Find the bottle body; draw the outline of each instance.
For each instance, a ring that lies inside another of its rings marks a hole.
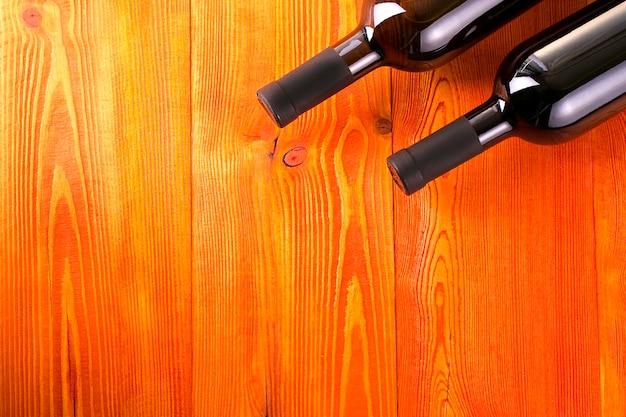
[[[467,123],[458,123],[455,129],[446,127],[412,146],[393,155],[388,160],[388,165],[396,181],[407,194],[411,194],[431,180],[512,135],[538,144],[554,144],[573,139],[618,113],[626,109],[626,0],[599,0],[526,41],[512,51],[503,62],[497,74],[492,97],[482,105],[461,117]]]
[[[257,93],[260,102],[278,125],[283,127],[305,112],[378,67],[387,66],[407,71],[425,71],[443,65],[541,0],[370,0],[365,2],[359,28],[342,40],[278,80],[260,89]]]

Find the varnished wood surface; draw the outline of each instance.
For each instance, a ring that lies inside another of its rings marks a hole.
[[[182,2],[146,5],[119,1],[48,1],[38,2],[2,1],[0,5],[0,159],[1,178],[0,227],[0,416],[93,415],[183,415],[191,412],[191,334],[190,305],[191,291],[190,116],[189,3]]]
[[[351,31],[358,20],[361,3],[285,0],[200,2],[96,0],[0,1],[0,264],[0,417],[9,416],[529,416],[533,415],[626,417],[626,115],[620,115],[577,140],[554,147],[539,147],[512,138],[441,178],[409,199],[393,188],[384,158],[458,117],[488,98],[497,63],[513,45],[584,5],[585,1],[547,0],[446,66],[428,73],[409,74],[381,68],[282,130],[275,128],[255,100],[254,91]]]

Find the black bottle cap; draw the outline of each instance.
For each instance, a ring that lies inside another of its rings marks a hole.
[[[399,151],[387,159],[387,164],[395,182],[408,196],[422,188],[429,182],[482,152],[483,148],[476,132],[472,125],[466,118],[462,117],[439,130],[408,148]]]
[[[278,80],[269,84],[257,91],[257,97],[268,113],[279,127],[284,127],[294,120],[301,114],[317,105],[352,83],[354,78],[346,63],[334,48],[328,48]]]

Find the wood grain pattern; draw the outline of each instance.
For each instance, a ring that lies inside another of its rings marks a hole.
[[[253,197],[258,183],[258,176],[272,149],[275,130],[254,101],[255,71],[248,65],[252,56],[263,62],[262,50],[253,47],[252,40],[263,35],[257,28],[243,22],[251,22],[255,12],[261,20],[268,18],[261,4],[256,7],[233,2],[203,2],[194,4],[192,19],[193,145],[193,337],[194,366],[192,380],[194,413],[200,416],[265,416],[266,402],[266,349],[263,344],[267,327],[260,304],[259,286],[265,260],[264,248],[257,244],[256,216]]]
[[[596,235],[596,263],[598,267],[598,299],[600,342],[600,381],[602,388],[601,404],[603,416],[626,416],[626,255],[624,221],[624,196],[625,186],[624,177],[626,158],[624,143],[626,115],[622,114],[610,122],[597,128],[590,134],[593,145],[593,156],[594,204]]]
[[[282,130],[275,128],[256,101],[254,91],[348,33],[358,21],[362,2],[274,0],[236,1],[0,0],[0,291],[0,416],[460,416],[588,416],[621,417],[626,415],[626,243],[624,225],[626,177],[626,115],[619,116],[573,142],[546,148],[511,139],[446,175],[409,199],[394,190],[384,158],[478,105],[489,95],[496,63],[519,41],[583,6],[587,1],[547,0],[447,66],[429,73],[409,74],[380,68]],[[375,127],[392,122],[391,134]]]
[[[189,11],[182,2],[138,7],[130,2],[91,1],[25,2],[3,1],[0,12],[0,100],[2,108],[0,155],[3,182],[0,206],[1,229],[0,334],[0,416],[86,415],[180,415],[190,410],[190,289],[190,122],[189,61],[178,57],[188,56]]]
[[[395,414],[395,341],[393,287],[392,187],[387,177],[383,159],[391,150],[391,136],[375,133],[377,120],[389,117],[389,71],[383,71],[337,96],[281,132],[272,127],[253,96],[256,89],[313,55],[356,25],[357,15],[353,5],[334,6],[324,2],[296,2],[280,1],[255,4],[207,4],[195,10],[194,55],[198,66],[194,68],[194,84],[200,86],[194,95],[194,214],[196,242],[194,276],[194,403],[200,415],[339,415],[390,416]],[[210,39],[222,53],[219,61],[210,61],[212,49],[202,48]],[[209,16],[221,15],[227,24],[210,20]]]

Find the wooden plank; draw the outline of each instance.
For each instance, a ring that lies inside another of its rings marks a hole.
[[[200,415],[395,415],[395,342],[393,286],[392,188],[383,162],[391,150],[390,135],[376,133],[376,121],[389,118],[389,70],[382,70],[335,97],[280,132],[272,126],[254,97],[255,90],[297,65],[353,28],[361,5],[279,1],[194,5],[194,240],[194,410]]]
[[[189,10],[184,1],[138,3],[98,0],[53,2],[2,2],[0,10],[0,112],[0,164],[2,183],[0,198],[0,414],[8,416],[77,415],[109,416],[136,415],[183,415],[191,409],[190,313],[191,267],[190,165]]]
[[[600,356],[598,345],[597,268],[593,253],[595,240],[592,142],[588,136],[550,149],[511,139],[429,185],[411,198],[395,193],[399,416],[572,415],[599,415],[601,391],[599,378]],[[398,73],[394,76],[394,149],[400,149],[469,111],[489,97],[497,64],[511,47],[533,33],[584,5],[584,1],[545,2],[446,67],[429,74],[413,75]]]
[[[601,381],[602,391],[602,415],[608,417],[626,416],[626,243],[624,195],[626,188],[626,149],[624,145],[626,141],[626,114],[622,114],[592,132],[594,167],[593,173],[594,187],[594,207],[596,230],[596,256],[598,268],[598,303],[600,322]]]
[[[194,357],[193,382],[193,413],[199,416],[264,416],[266,408],[266,374],[265,319],[260,304],[262,297],[258,281],[265,272],[264,248],[259,246],[257,216],[254,198],[259,181],[259,171],[266,170],[277,132],[256,101],[254,92],[258,84],[258,70],[268,64],[270,47],[259,42],[267,37],[256,22],[271,21],[273,14],[266,2],[208,2],[193,2],[192,9],[192,95],[193,201],[193,351]]]

